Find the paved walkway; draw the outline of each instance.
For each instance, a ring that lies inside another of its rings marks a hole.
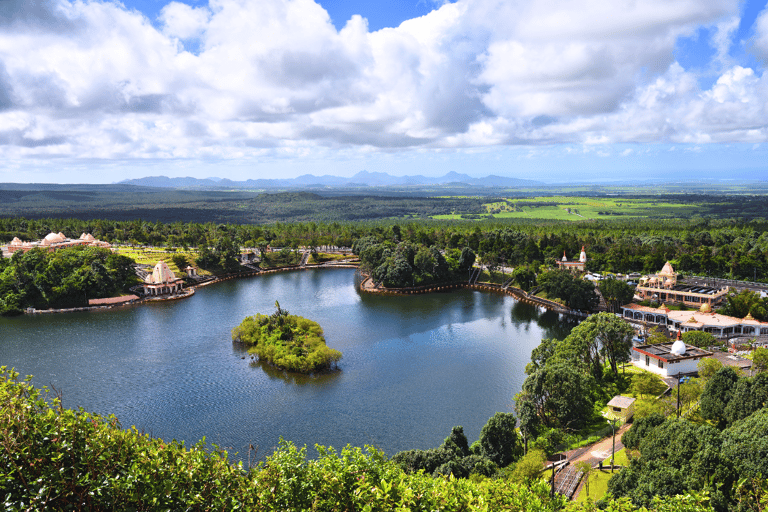
[[[592,467],[599,465],[600,462],[610,457],[612,452],[613,440],[613,436],[609,436],[591,445],[566,452],[566,456],[569,462],[569,466],[558,473],[555,480],[556,488],[566,485],[566,481],[576,478],[580,479],[580,475],[576,475],[575,463],[587,461]],[[624,447],[620,440],[622,434],[632,426],[626,423],[616,431],[616,441],[615,450],[617,452]],[[570,497],[573,499],[578,495],[582,487],[580,482]]]

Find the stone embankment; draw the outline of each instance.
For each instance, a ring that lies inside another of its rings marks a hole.
[[[561,304],[530,294],[519,288],[489,283],[476,283],[458,282],[446,284],[432,285],[404,288],[386,288],[375,285],[369,275],[361,282],[361,290],[365,292],[387,295],[408,295],[429,293],[447,291],[460,288],[464,288],[498,293],[515,296],[521,302],[544,307],[560,313],[586,318],[589,313],[571,309]]]

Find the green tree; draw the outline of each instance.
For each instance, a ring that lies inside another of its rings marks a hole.
[[[500,467],[504,467],[519,459],[522,455],[523,450],[520,438],[516,429],[516,420],[514,414],[510,413],[496,412],[487,422],[480,431],[479,444],[481,454],[492,461]]]
[[[761,347],[754,350],[752,354],[753,370],[759,373],[767,372],[768,368],[768,348]]]
[[[548,427],[558,427],[576,430],[582,428],[590,416],[593,408],[591,398],[594,388],[594,381],[590,375],[582,373],[571,364],[562,361],[558,361],[537,370],[527,377],[523,384],[523,389],[518,398],[517,408],[526,407],[533,407],[542,424]],[[520,400],[530,402],[530,405],[519,404]]]
[[[657,375],[650,372],[645,371],[632,376],[632,380],[631,389],[634,394],[639,397],[648,396],[654,397],[658,396],[667,389],[667,386]]]
[[[537,449],[532,449],[527,452],[514,466],[512,473],[510,475],[510,480],[516,482],[525,483],[539,478],[544,468],[547,458],[546,454],[543,450]]]
[[[618,312],[622,306],[631,302],[635,291],[635,287],[615,278],[611,276],[600,281],[598,287],[611,312]]]
[[[697,365],[699,377],[703,379],[706,382],[721,369],[723,368],[723,364],[719,361],[711,357],[706,357],[700,361]]]
[[[706,383],[705,387],[700,399],[700,407],[701,415],[704,419],[708,419],[714,421],[720,429],[724,428],[729,421],[726,412],[733,395],[739,376],[732,367],[726,366],[717,371]]]
[[[768,302],[757,293],[749,290],[736,291],[735,289],[731,289],[726,296],[726,302],[720,309],[719,313],[739,318],[743,318],[749,315],[758,320],[765,320],[768,316],[767,312]]]
[[[712,334],[702,331],[695,330],[683,333],[681,336],[682,341],[687,344],[702,348],[706,348],[716,344],[716,338]]]
[[[512,273],[512,277],[517,286],[528,293],[536,283],[536,275],[534,271],[527,267],[516,267]]]

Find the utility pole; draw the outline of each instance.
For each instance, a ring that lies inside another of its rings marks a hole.
[[[615,417],[612,421],[613,435],[612,447],[611,468],[611,473],[615,472],[614,471],[614,466],[615,460],[614,462],[615,452],[615,425],[617,420]]]

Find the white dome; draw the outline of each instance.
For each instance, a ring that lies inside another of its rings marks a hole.
[[[159,284],[172,282],[176,281],[176,277],[174,273],[170,270],[166,263],[161,259],[156,265],[153,270],[152,274],[147,276],[145,282],[152,284]]]
[[[58,234],[51,232],[43,239],[44,245],[49,245],[53,243],[60,243],[65,241],[66,240],[62,233],[58,233]]]
[[[681,340],[677,339],[673,344],[671,348],[671,353],[680,356],[684,355],[686,352],[686,347],[685,343]]]

